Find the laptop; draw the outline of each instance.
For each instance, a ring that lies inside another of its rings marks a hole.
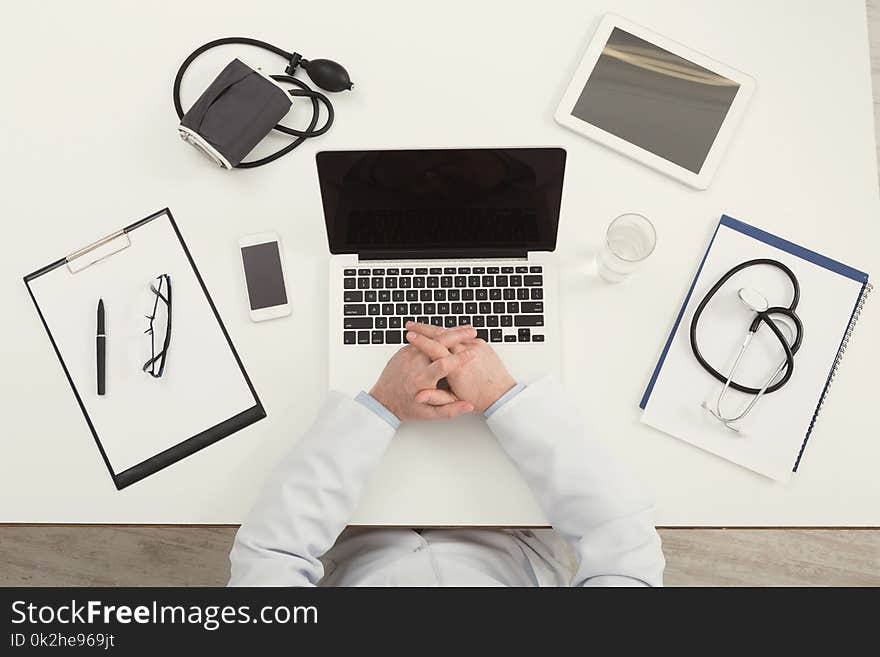
[[[353,395],[370,389],[390,357],[406,343],[405,322],[416,321],[449,328],[470,323],[479,336],[495,348],[515,378],[526,383],[547,374],[558,374],[560,357],[556,275],[552,253],[556,246],[566,155],[562,148],[490,148],[482,149],[443,149],[323,151],[316,158],[330,252],[329,279],[329,387]],[[488,505],[482,511],[498,519],[497,504],[526,509],[538,520],[543,517],[480,417],[465,417],[449,422],[403,424],[382,467],[381,482],[373,486],[357,514],[371,525],[378,514],[387,517],[388,501],[400,508],[400,496],[433,483],[445,488],[454,482],[463,504],[447,503],[449,517],[426,520],[419,508],[392,524],[480,524],[472,506],[477,495]],[[508,499],[486,500],[502,494]]]

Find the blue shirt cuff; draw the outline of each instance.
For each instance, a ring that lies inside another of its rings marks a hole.
[[[492,414],[501,408],[505,404],[522,391],[526,387],[525,384],[518,383],[509,390],[485,410],[483,414],[485,418],[489,418]]]
[[[376,399],[368,393],[362,391],[355,397],[355,401],[359,403],[376,414],[385,421],[396,431],[401,423],[398,417],[395,415]]]

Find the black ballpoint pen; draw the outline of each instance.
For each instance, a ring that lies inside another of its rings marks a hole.
[[[97,310],[96,356],[97,360],[97,395],[105,395],[105,350],[106,346],[105,323],[105,314],[103,300],[99,299]]]

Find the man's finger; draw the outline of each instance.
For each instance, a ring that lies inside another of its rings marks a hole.
[[[468,362],[472,361],[474,357],[473,351],[464,351],[458,354],[451,355],[435,361],[424,370],[422,385],[423,388],[427,388],[436,387],[437,380],[438,381]]]
[[[473,340],[476,335],[476,330],[469,326],[464,326],[443,330],[439,336],[434,337],[428,336],[419,330],[413,328],[425,326],[418,324],[408,324],[406,336],[408,341],[434,361],[449,354],[449,349],[458,344]]]
[[[433,361],[443,358],[450,355],[448,349],[439,342],[416,331],[408,330],[406,336],[409,343],[420,351]]]
[[[404,328],[408,331],[411,331],[425,336],[430,338],[434,338],[438,337],[444,333],[445,329],[437,326],[415,322],[407,322]]]
[[[451,419],[474,411],[474,407],[471,403],[463,401],[457,401],[455,402],[439,406],[423,406],[422,416],[426,419]]]
[[[439,406],[456,402],[459,399],[449,391],[441,389],[426,389],[420,391],[415,397],[416,402],[435,406]]]

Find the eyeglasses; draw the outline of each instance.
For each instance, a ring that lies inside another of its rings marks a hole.
[[[146,316],[149,321],[149,325],[145,333],[150,336],[150,358],[143,364],[143,371],[155,378],[160,378],[164,372],[171,336],[172,296],[171,279],[169,274],[161,274],[149,285],[152,293],[152,309]]]

